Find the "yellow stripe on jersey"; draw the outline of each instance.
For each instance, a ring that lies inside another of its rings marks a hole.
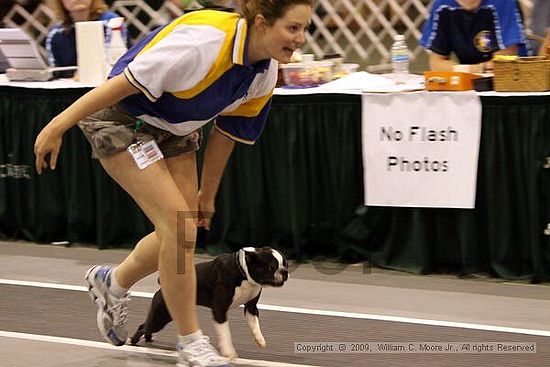
[[[222,129],[214,123],[214,126],[216,129],[218,131],[223,135],[227,137],[232,140],[249,145],[253,145],[255,142],[255,141],[244,139],[234,135]]]
[[[234,53],[238,53],[236,55],[232,55],[235,63],[242,65],[244,64],[244,50],[247,32],[247,24],[245,20],[241,19],[237,25],[237,31],[235,37],[235,44],[238,46],[234,48]]]
[[[209,25],[213,26],[227,34],[233,34],[235,31],[236,24],[240,16],[235,13],[207,10],[196,11],[185,14],[174,20],[163,29],[138,53],[138,55],[148,50],[174,30],[177,26],[184,25]]]
[[[212,67],[201,81],[191,89],[171,93],[175,96],[182,99],[187,99],[192,98],[206,89],[224,74],[233,65],[231,57],[226,56],[232,54],[231,50],[234,44],[233,44],[235,33],[240,16],[235,13],[207,10],[201,11],[190,12],[181,16],[172,22],[157,34],[136,56],[137,59],[140,54],[144,53],[165,37],[177,27],[181,25],[210,25],[222,31],[226,34],[225,40]],[[246,22],[244,22],[244,29],[239,40],[234,40],[239,43],[239,48],[241,55],[244,51],[244,46],[247,33],[246,30]]]
[[[256,98],[250,100],[242,104],[233,111],[224,112],[220,115],[224,116],[232,116],[253,117],[258,116],[263,108],[267,103],[271,97],[273,93],[272,91],[270,94]]]

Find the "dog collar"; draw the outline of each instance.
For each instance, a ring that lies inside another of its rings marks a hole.
[[[246,263],[245,254],[245,250],[241,249],[237,251],[236,256],[236,262],[237,266],[241,273],[248,282],[254,285],[259,285],[258,283],[254,281],[248,272],[248,269]]]
[[[241,252],[242,254],[243,250],[238,250],[235,254],[236,264],[238,269],[245,279],[248,279],[248,277],[246,273],[241,264]]]

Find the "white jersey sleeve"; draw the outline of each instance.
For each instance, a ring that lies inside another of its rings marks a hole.
[[[190,89],[202,81],[216,61],[225,37],[225,33],[211,26],[181,25],[166,34],[160,33],[149,43],[153,46],[148,46],[129,63],[127,67],[131,83],[141,90],[153,103],[165,92],[176,92]]]

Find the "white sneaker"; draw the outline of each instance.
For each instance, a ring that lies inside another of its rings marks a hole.
[[[208,336],[203,335],[197,340],[189,344],[184,345],[180,343],[177,344],[178,357],[177,358],[177,367],[231,367],[227,358],[220,356],[215,348],[210,344]]]
[[[125,326],[127,318],[127,305],[130,298],[128,292],[122,297],[116,297],[109,292],[110,278],[111,267],[96,265],[89,269],[85,276],[85,280],[88,284],[89,294],[91,298],[97,306],[97,323],[98,329],[103,338],[113,345],[120,346],[125,344],[128,334]]]

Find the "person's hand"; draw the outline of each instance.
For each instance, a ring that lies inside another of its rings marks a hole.
[[[493,73],[494,71],[494,64],[492,60],[490,60],[488,61],[483,63],[482,69],[482,73]]]
[[[34,151],[36,158],[35,163],[35,167],[38,174],[41,174],[43,169],[48,168],[48,164],[46,160],[46,156],[49,155],[49,165],[50,169],[55,170],[58,156],[62,142],[62,133],[58,132],[51,123],[44,127],[37,137],[34,146]]]
[[[547,30],[547,32],[546,37],[544,42],[542,42],[540,50],[539,55],[544,56],[550,56],[550,26]]]
[[[210,228],[210,223],[215,211],[215,198],[204,194],[202,191],[199,191],[198,196],[198,224],[197,222],[198,227],[202,227],[209,231]]]

